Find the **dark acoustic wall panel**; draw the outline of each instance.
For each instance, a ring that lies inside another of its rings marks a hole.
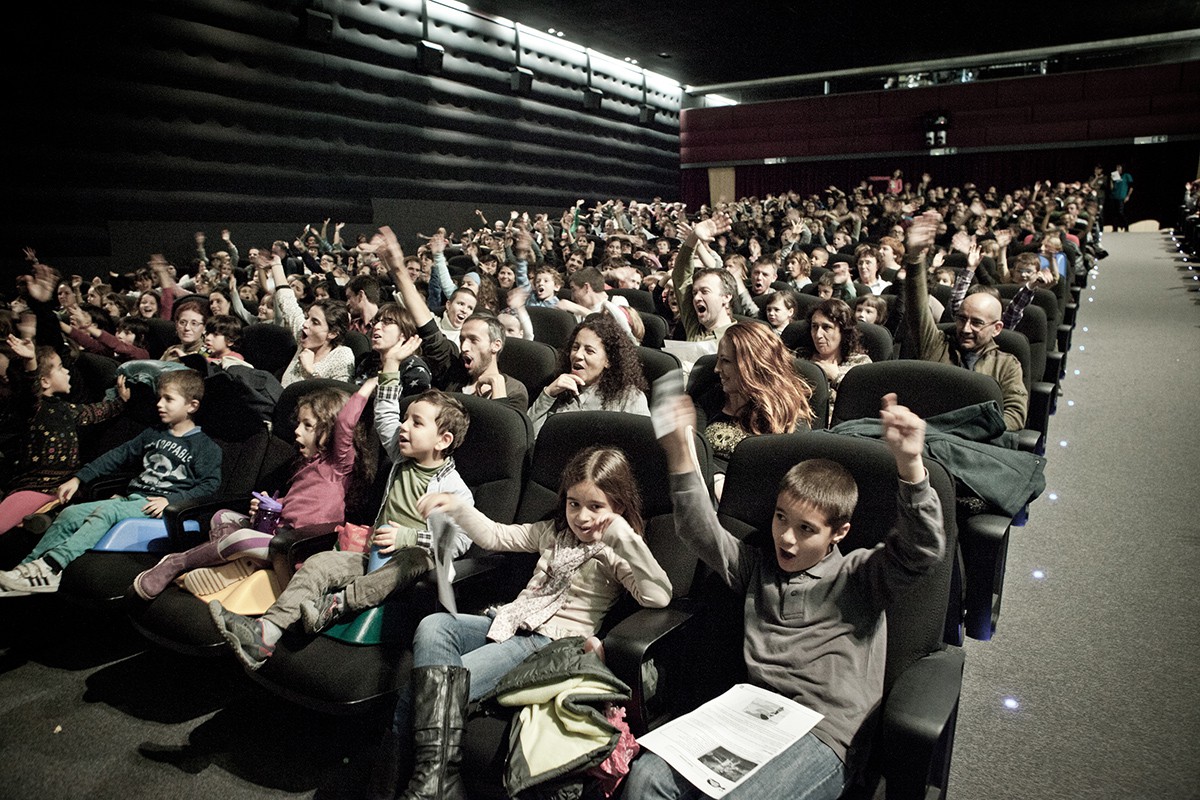
[[[366,226],[376,221],[376,201],[515,205],[524,208],[564,208],[578,198],[676,196],[679,183],[679,87],[642,84],[641,75],[559,43],[521,36],[521,64],[535,73],[530,93],[518,97],[509,88],[509,71],[517,59],[514,29],[507,24],[431,2],[426,31],[419,0],[263,0],[131,0],[106,4],[35,3],[16,11],[18,29],[56,33],[18,37],[6,54],[17,80],[13,107],[25,110],[10,147],[8,239],[42,246],[43,252],[103,258],[162,247],[160,223],[178,223],[181,240],[202,220],[244,224],[279,221],[290,228],[328,217]],[[333,17],[328,40],[306,40],[303,21],[310,6]],[[418,66],[418,49],[423,35],[446,50],[440,71],[425,74]],[[583,99],[590,61],[592,83],[605,94],[599,111],[584,111]],[[643,101],[655,110],[653,122],[638,123]],[[145,229],[145,241],[113,243],[112,236],[133,237]]]

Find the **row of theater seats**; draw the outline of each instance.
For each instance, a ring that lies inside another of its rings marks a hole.
[[[529,420],[501,404],[464,396],[473,425],[455,459],[481,510],[498,521],[534,522],[555,513],[561,472],[575,452],[594,443],[620,447],[629,455],[645,505],[646,535],[650,548],[671,577],[675,598],[667,609],[638,609],[628,601],[610,613],[602,631],[609,667],[633,689],[627,720],[638,734],[692,707],[744,677],[741,661],[741,605],[675,536],[665,460],[646,417],[606,412],[583,412],[553,416],[534,445]],[[948,557],[889,610],[887,695],[870,776],[884,779],[895,797],[926,797],[927,785],[946,785],[963,664],[962,651],[942,641],[955,564],[954,484],[943,468],[932,463],[929,470],[947,521]],[[325,712],[354,712],[389,699],[406,678],[411,664],[410,636],[418,619],[436,608],[434,588],[424,583],[316,638],[286,634],[275,654],[252,679],[288,699]],[[847,548],[874,546],[895,520],[896,467],[886,447],[878,442],[820,432],[747,438],[730,462],[719,513],[725,527],[758,545],[768,543],[775,489],[783,473],[797,461],[814,457],[833,458],[849,467],[861,489]],[[60,591],[70,603],[126,613],[138,630],[159,644],[197,657],[226,655],[202,602],[174,587],[151,603],[140,602],[128,589],[133,576],[159,558],[159,552],[125,553],[94,551],[68,566]],[[471,553],[457,565],[456,591],[460,609],[475,610],[512,597],[532,572],[533,558]],[[503,797],[498,767],[507,748],[503,719],[484,715],[474,718],[468,729],[465,773],[471,797]],[[273,546],[273,568],[283,583],[306,555],[332,545],[331,531],[306,530],[278,536]],[[202,524],[215,506],[249,502],[246,496],[170,509],[170,548],[191,546],[204,532],[186,533],[180,523],[195,515]],[[285,418],[298,397],[327,380],[289,386],[275,416]],[[697,436],[696,445],[704,480],[711,486],[711,454],[703,437]],[[272,467],[265,458],[249,486],[271,480]],[[228,456],[259,447],[221,442]],[[376,502],[385,487],[376,485]]]
[[[647,419],[611,413],[558,414],[548,422],[535,447],[527,418],[498,404],[465,396],[473,427],[458,456],[459,467],[485,513],[500,521],[533,521],[553,514],[559,476],[574,451],[591,444],[614,444],[628,451],[646,502],[647,538],[673,580],[676,600],[665,610],[616,609],[604,630],[610,667],[635,690],[628,717],[638,733],[704,700],[738,678],[740,659],[740,599],[728,597],[674,536],[664,462]],[[886,701],[873,770],[900,796],[925,796],[925,788],[946,785],[962,668],[961,631],[989,639],[998,617],[1010,518],[960,513],[951,476],[935,464],[930,472],[945,508],[950,549],[944,562],[900,608],[890,610]],[[201,602],[175,588],[148,605],[129,594],[132,577],[158,560],[162,550],[188,548],[203,538],[207,519],[217,507],[245,507],[250,490],[277,488],[285,480],[290,453],[291,412],[300,396],[326,380],[290,385],[275,410],[271,435],[265,425],[251,434],[228,426],[243,415],[212,407],[204,424],[225,452],[226,473],[218,499],[167,510],[165,533],[140,552],[95,551],[75,561],[64,574],[61,595],[74,605],[120,609],[150,640],[195,656],[225,653]],[[275,657],[253,678],[285,698],[325,711],[351,711],[387,700],[408,675],[411,633],[420,617],[437,607],[432,586],[423,585],[316,638],[286,635]],[[870,546],[893,514],[894,465],[879,442],[817,432],[745,439],[731,461],[719,510],[723,523],[740,536],[769,537],[775,485],[791,463],[817,455],[845,462],[864,489],[847,547]],[[890,337],[867,334],[867,344],[880,354],[879,363],[852,369],[841,388],[834,423],[876,415],[880,395],[891,390],[923,416],[1001,397],[994,382],[961,369],[893,358]],[[514,595],[531,571],[533,560],[474,553],[459,568],[455,590],[468,611]],[[543,342],[508,341],[500,367],[527,382],[532,397],[553,373],[553,349]],[[330,531],[307,530],[277,537],[272,566],[282,584],[307,554],[332,546]],[[499,721],[483,717],[469,731],[470,760],[495,767]],[[813,404],[820,420],[829,393],[822,372],[798,358],[797,372],[815,386]],[[645,346],[638,351],[649,379],[678,366],[674,356]],[[720,388],[703,358],[691,375],[689,391],[697,401]],[[1040,331],[1044,348],[1055,320],[1042,315],[1027,315],[1028,335],[1003,333],[1032,346]],[[500,790],[493,769],[466,770],[476,783],[472,796],[491,796]],[[706,442],[696,439],[707,478],[712,465]],[[702,658],[713,666],[699,681],[692,666]],[[1060,380],[1062,358],[1040,374]]]

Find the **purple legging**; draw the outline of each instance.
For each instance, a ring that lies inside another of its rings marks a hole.
[[[258,561],[265,565],[270,564],[269,545],[273,535],[252,529],[249,516],[230,510],[220,510],[212,517],[210,525],[210,540],[217,543],[218,553],[226,562],[239,558],[250,558]]]

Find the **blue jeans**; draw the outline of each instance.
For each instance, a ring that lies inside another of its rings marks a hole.
[[[486,638],[493,619],[485,616],[437,613],[424,618],[418,626],[413,643],[413,668],[443,665],[466,667],[470,672],[470,701],[475,701],[495,688],[501,678],[528,656],[549,644],[553,640],[541,634],[516,635],[503,642],[492,642]],[[410,686],[399,691],[393,722],[393,730],[404,735],[411,729],[412,692]]]
[[[810,732],[790,748],[762,767],[753,777],[725,796],[729,800],[777,800],[782,797],[791,800],[836,800],[842,793],[847,777],[844,765],[833,751]],[[670,798],[704,798],[704,794],[655,754],[644,750],[633,763],[625,783],[624,800],[656,800]]]

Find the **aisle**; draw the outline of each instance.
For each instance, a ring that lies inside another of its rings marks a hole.
[[[1200,295],[1169,239],[1160,233],[1107,234],[1104,243],[1111,253],[1085,288],[1058,414],[1052,419],[1046,494],[1032,506],[1030,524],[1012,535],[1001,624],[992,642],[969,642],[962,704],[949,796],[982,800],[1042,798],[1195,798],[1200,784],[1200,621],[1200,531],[1195,508],[1200,452],[1195,406],[1200,397]]]

